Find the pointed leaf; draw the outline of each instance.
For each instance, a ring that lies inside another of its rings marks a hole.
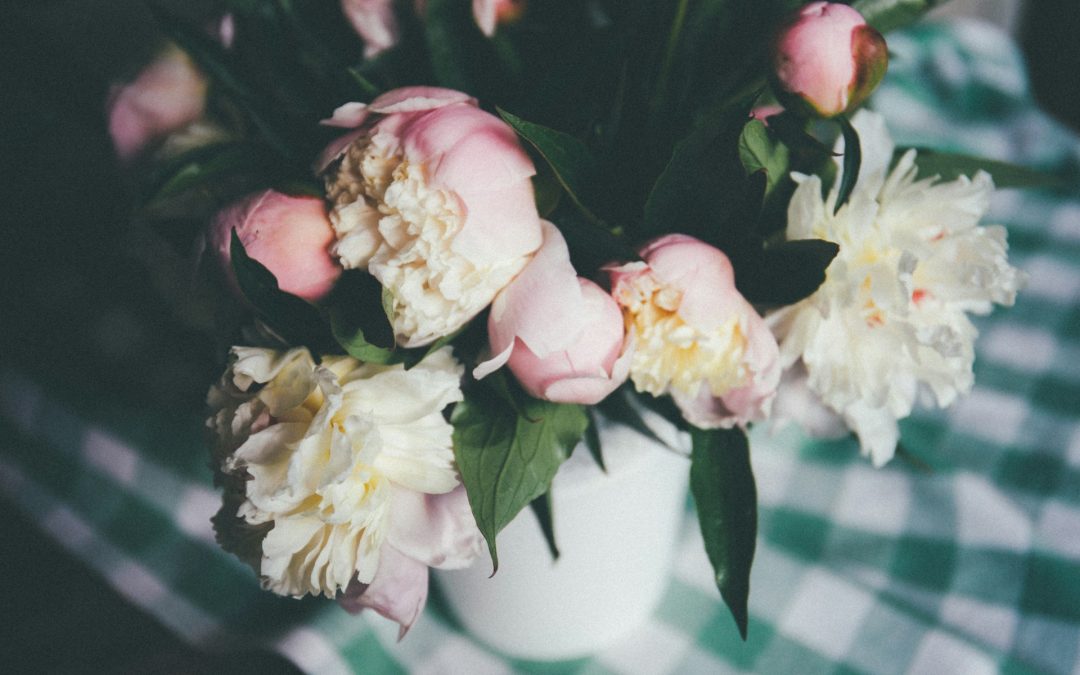
[[[584,143],[573,136],[525,120],[502,109],[497,109],[499,114],[518,134],[538,151],[552,169],[557,179],[575,204],[590,221],[595,223],[600,220],[587,205],[589,194],[598,164],[596,159]]]
[[[592,457],[602,471],[607,472],[606,467],[603,459],[601,441],[599,433],[598,424],[594,408],[590,407],[585,409],[589,419],[589,423],[584,435],[584,441]]]
[[[755,253],[748,252],[736,258],[736,284],[739,291],[752,303],[770,306],[781,306],[795,303],[811,295],[824,282],[826,270],[839,251],[838,245],[829,241],[813,239],[786,241]]]
[[[739,156],[746,173],[751,175],[759,171],[764,171],[767,179],[765,193],[767,197],[787,173],[789,169],[788,148],[778,139],[773,137],[763,122],[755,119],[746,124],[739,139]]]
[[[318,308],[299,297],[280,290],[276,277],[263,265],[248,255],[234,229],[231,236],[231,262],[236,280],[241,291],[256,313],[269,327],[291,344],[304,345],[317,352],[323,351],[332,343],[325,321]]]
[[[703,430],[694,428],[691,432],[693,443],[690,476],[690,486],[696,505],[707,554],[715,572],[715,579],[721,595],[731,612],[742,638],[746,639],[748,623],[748,602],[750,573],[756,545],[757,517],[756,490],[750,461],[748,440],[743,430]]]
[[[738,106],[723,111],[705,120],[692,132],[675,146],[670,159],[651,190],[645,205],[645,229],[640,238],[648,238],[670,232],[680,232],[696,237],[725,249],[745,236],[755,224],[732,212],[731,203],[746,204],[745,192],[753,189],[738,155],[738,140],[748,116],[748,109]]]
[[[621,424],[630,428],[649,439],[662,445],[668,445],[648,425],[640,413],[631,402],[627,395],[624,388],[620,388],[601,401],[596,407],[608,420]]]
[[[487,541],[495,572],[499,568],[495,537],[523,508],[548,491],[556,471],[580,440],[588,424],[588,419],[582,406],[557,404],[531,399],[525,403],[523,413],[519,415],[500,397],[488,394],[482,386],[467,393],[465,400],[457,404],[452,415],[455,457],[477,525]]]
[[[836,203],[834,209],[834,215],[845,204],[853,191],[858,179],[861,166],[861,147],[858,133],[845,116],[842,115],[836,118],[841,128],[844,140],[843,173]]]
[[[553,516],[551,498],[551,490],[534,500],[529,504],[537,518],[552,557],[554,560],[558,560],[560,553],[556,543],[553,524]]]

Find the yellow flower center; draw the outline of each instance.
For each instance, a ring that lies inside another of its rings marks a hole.
[[[671,391],[691,398],[698,394],[702,383],[707,383],[712,395],[721,396],[747,382],[750,374],[744,360],[747,343],[745,330],[738,316],[732,317],[713,330],[705,332],[690,325],[677,313],[683,296],[679,291],[662,285],[650,274],[644,274],[618,289],[618,300],[623,309],[628,332],[634,334],[636,345],[630,368],[630,376],[637,390],[659,396]]]

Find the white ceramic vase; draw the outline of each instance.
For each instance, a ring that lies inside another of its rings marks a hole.
[[[455,615],[474,636],[505,654],[528,659],[542,660],[578,658],[615,643],[642,624],[656,607],[669,579],[675,548],[686,512],[689,438],[658,416],[644,411],[647,422],[668,445],[660,444],[622,425],[602,424],[600,433],[607,474],[599,469],[584,446],[579,446],[557,474],[552,489],[554,529],[561,556],[554,562],[534,513],[527,508],[497,536],[500,570],[491,578],[491,561],[485,557],[467,570],[436,571],[437,583]]]

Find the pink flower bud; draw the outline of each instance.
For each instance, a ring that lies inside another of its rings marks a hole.
[[[507,364],[524,389],[535,397],[557,402],[587,404],[598,403],[624,382],[628,374],[630,350],[625,348],[625,331],[622,315],[613,298],[594,283],[577,276],[570,262],[567,246],[556,226],[544,221],[544,242],[530,263],[495,299],[489,316],[488,329],[493,358],[477,367],[473,374],[479,379]]]
[[[515,22],[525,11],[526,0],[473,0],[472,5],[474,18],[481,31],[489,37],[494,34],[498,25]]]
[[[113,89],[108,105],[108,127],[116,153],[121,160],[128,161],[140,153],[147,144],[198,119],[203,114],[207,87],[206,79],[186,54],[175,46],[166,50],[140,72],[134,82]]]
[[[216,254],[233,289],[239,292],[231,265],[231,234],[234,228],[248,255],[259,262],[275,275],[282,290],[313,302],[327,296],[343,269],[330,257],[329,248],[334,240],[334,234],[322,199],[315,197],[294,197],[270,190],[252,194],[218,212],[210,224],[209,243],[211,250]]]
[[[396,44],[400,38],[400,33],[393,0],[341,0],[342,12],[365,44],[364,58],[372,58]]]
[[[805,6],[781,27],[773,46],[773,82],[776,95],[785,106],[827,118],[836,116],[857,106],[867,98],[881,81],[887,68],[888,56],[885,40],[857,11],[841,3],[815,2]]]
[[[766,416],[780,379],[779,350],[766,323],[735,288],[733,268],[723,252],[690,236],[671,234],[655,240],[639,251],[644,261],[609,267],[615,300],[622,306],[635,346],[629,374],[637,389],[655,396],[670,394],[688,421],[701,428],[732,427]]]

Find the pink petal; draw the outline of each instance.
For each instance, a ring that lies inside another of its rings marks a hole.
[[[474,107],[478,104],[476,99],[462,92],[446,88],[423,86],[412,86],[395,89],[381,95],[371,102],[370,107],[372,111],[382,114],[425,111],[432,110],[457,103],[466,103]]]
[[[319,123],[328,126],[347,128],[356,128],[362,125],[369,115],[369,105],[359,102],[348,102],[336,108],[330,118],[323,120]]]
[[[583,314],[584,300],[576,274],[570,262],[568,248],[558,228],[546,221],[539,221],[544,241],[525,269],[505,288],[498,294],[492,304],[488,322],[489,342],[492,352],[504,361],[510,356],[507,352],[518,338],[535,354],[541,358],[551,353],[564,350],[580,338],[585,327]],[[477,367],[474,376],[481,377],[491,372],[494,359]]]
[[[403,638],[418,617],[426,602],[428,590],[428,569],[426,565],[405,555],[390,545],[384,543],[380,551],[379,565],[371,584],[362,584],[354,578],[337,601],[347,611],[356,614],[366,608],[373,609],[382,616],[400,624],[399,639]]]
[[[641,252],[652,271],[663,284],[680,290],[683,294],[678,313],[689,324],[701,330],[710,331],[722,325],[739,307],[742,296],[735,290],[733,268],[725,255],[716,248],[689,236],[676,234],[663,237],[648,244]]]
[[[433,495],[395,487],[391,497],[391,527],[386,541],[402,553],[428,566],[445,569],[455,569],[470,566],[482,549],[482,537],[476,526],[464,487],[460,485],[449,493]]]

